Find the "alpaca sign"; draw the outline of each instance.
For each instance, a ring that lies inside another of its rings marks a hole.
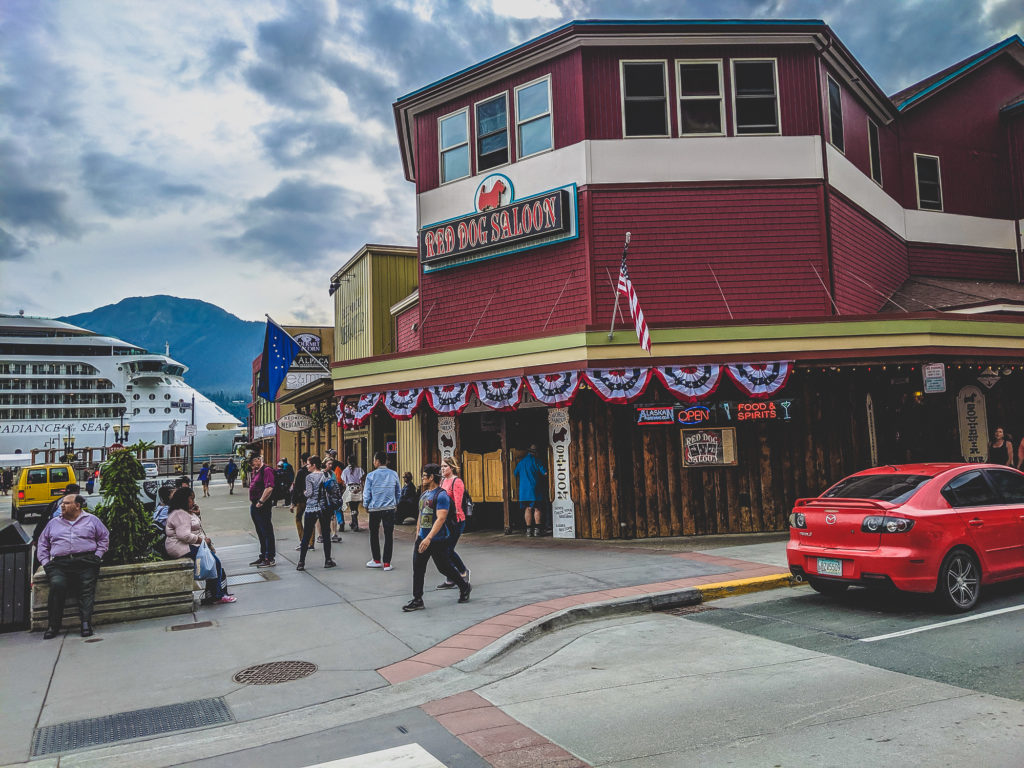
[[[512,185],[506,176],[498,174],[487,178],[477,187],[473,201],[474,213],[423,227],[419,234],[420,259],[429,271],[484,258],[490,258],[575,236],[575,187],[562,188],[518,200],[513,198]]]

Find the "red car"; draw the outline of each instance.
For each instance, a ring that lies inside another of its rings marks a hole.
[[[837,594],[852,585],[889,586],[910,592],[933,593],[951,611],[968,611],[976,605],[982,585],[1024,576],[1024,474],[1005,465],[930,463],[872,468],[845,478],[818,497],[798,500],[790,517],[790,538],[786,550],[791,572],[822,594]]]

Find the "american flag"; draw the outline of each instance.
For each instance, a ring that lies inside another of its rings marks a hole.
[[[629,240],[627,235],[626,245],[624,246],[618,281],[617,290],[625,296],[629,304],[630,311],[641,347],[646,351],[650,352],[650,339],[649,330],[635,290],[629,277],[627,265],[627,255]]]

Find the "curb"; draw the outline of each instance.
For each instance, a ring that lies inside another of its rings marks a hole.
[[[788,573],[703,585],[695,588],[701,593],[703,602],[717,599],[785,587],[793,587],[798,585],[793,576]]]

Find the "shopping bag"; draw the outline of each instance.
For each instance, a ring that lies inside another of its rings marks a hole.
[[[206,542],[204,540],[199,546],[195,559],[195,578],[198,580],[205,580],[217,577],[217,567],[216,558]]]

